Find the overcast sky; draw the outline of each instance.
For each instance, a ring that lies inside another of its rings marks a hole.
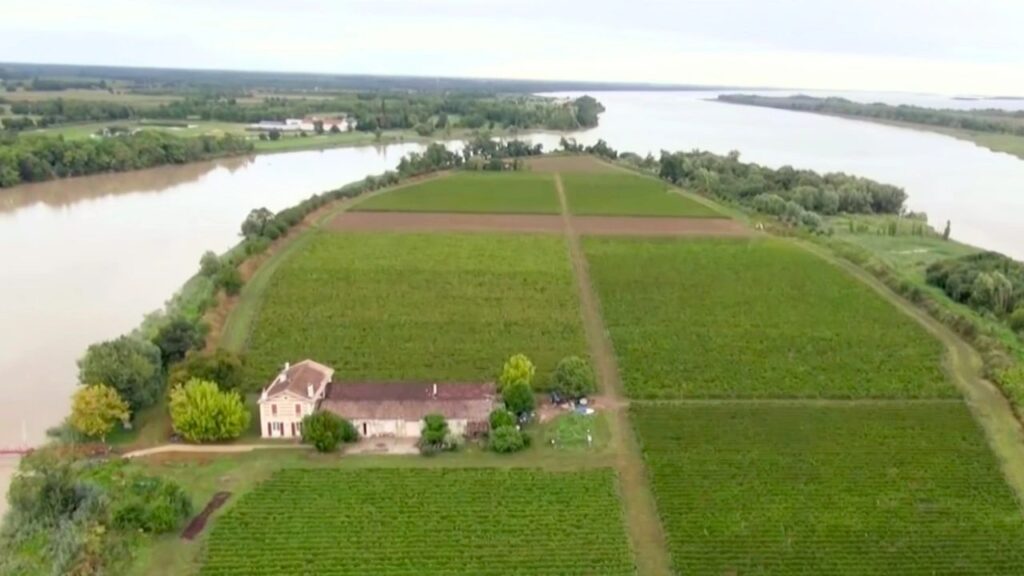
[[[579,0],[0,0],[0,61],[384,74],[619,81],[936,92],[954,94],[1024,95],[1024,0]]]

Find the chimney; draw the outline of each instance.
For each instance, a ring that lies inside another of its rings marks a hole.
[[[312,384],[308,384],[307,387],[307,394],[310,399],[314,399],[314,388]]]
[[[287,372],[290,368],[290,362],[288,362],[286,361],[284,365],[284,371]]]
[[[432,393],[432,397],[435,398],[437,397],[437,385],[435,382],[433,385]]]

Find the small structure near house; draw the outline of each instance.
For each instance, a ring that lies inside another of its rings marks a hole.
[[[496,386],[492,383],[366,382],[333,382],[334,369],[311,360],[305,360],[293,365],[288,364],[262,392],[259,401],[262,437],[267,438],[290,438],[301,437],[301,419],[319,410],[327,410],[351,422],[363,437],[419,438],[427,414],[441,414],[446,418],[451,432],[457,435],[474,436],[487,432],[490,412],[495,408],[497,400]]]
[[[301,422],[304,417],[313,413],[324,396],[335,371],[329,367],[311,360],[305,360],[293,365],[287,364],[274,380],[262,391],[259,402],[262,438],[292,438],[301,436]]]

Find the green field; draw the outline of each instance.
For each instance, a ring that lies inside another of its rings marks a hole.
[[[272,279],[256,317],[246,358],[251,384],[257,386],[269,379],[284,362],[312,358],[335,367],[341,379],[476,381],[494,379],[506,357],[522,351],[536,363],[539,383],[544,384],[560,357],[585,351],[577,296],[563,237],[483,234],[320,233],[283,263]]]
[[[294,469],[279,472],[238,501],[212,528],[201,576],[253,576],[287,574],[400,576],[425,575],[625,575],[635,574],[623,525],[614,474],[610,469],[568,473],[552,473],[526,469],[370,469],[355,471],[328,469]]]
[[[570,212],[575,215],[661,216],[670,217],[721,218],[725,216],[706,205],[672,190],[662,181],[630,174],[606,173],[570,173],[562,175]]]
[[[928,398],[959,396],[941,370],[942,345],[868,287],[835,267],[792,244],[776,240],[637,240],[585,238],[583,243],[628,394],[635,398],[730,397]]]
[[[406,187],[370,198],[356,206],[353,210],[374,211],[492,213],[556,214],[561,211],[553,180],[550,175],[522,173],[512,174],[477,173],[459,173],[446,178],[428,181],[415,186]]]
[[[965,406],[958,402],[823,405],[817,407],[738,404],[633,407],[632,416],[641,440],[676,571],[681,574],[979,575],[1020,574],[1024,561],[1024,522],[1020,509],[982,435]]]

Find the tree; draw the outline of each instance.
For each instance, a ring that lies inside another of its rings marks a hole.
[[[187,353],[201,344],[203,339],[197,326],[183,317],[177,315],[160,328],[154,338],[153,343],[160,349],[163,363],[166,366],[183,359]]]
[[[281,138],[281,134],[279,130],[271,130],[268,134],[268,138],[272,141],[276,141],[280,139]]]
[[[170,368],[168,376],[168,386],[172,388],[186,383],[193,378],[215,382],[221,391],[241,391],[243,387],[243,359],[239,355],[223,349],[218,349],[211,354],[199,353],[192,354]]]
[[[451,441],[449,427],[447,422],[443,415],[439,414],[429,414],[424,417],[424,425],[418,445],[422,454],[427,455],[432,455],[441,451],[450,450],[454,448],[454,443]]]
[[[198,379],[193,379],[182,385],[176,386],[171,392],[169,409],[174,430],[189,442],[215,442],[238,438],[249,427],[250,415],[237,392],[223,392],[219,390],[216,383]]]
[[[491,431],[488,442],[488,448],[493,451],[499,453],[510,453],[520,451],[526,447],[527,443],[525,434],[513,425],[508,425],[497,428]]]
[[[337,123],[333,123],[328,131],[332,134],[339,134],[341,131]]]
[[[304,443],[311,444],[320,452],[333,452],[341,442],[353,442],[359,438],[354,426],[349,421],[345,420],[333,413],[325,411],[319,411],[304,418],[302,424],[302,439]]]
[[[553,383],[554,389],[571,398],[578,398],[586,396],[592,393],[596,390],[595,376],[589,364],[583,359],[577,356],[568,356],[559,361],[553,375]]]
[[[75,430],[88,437],[98,437],[105,442],[106,437],[117,422],[127,423],[131,417],[128,405],[112,387],[102,384],[96,384],[80,388],[73,396],[70,423]]]
[[[498,391],[500,392],[510,385],[517,382],[525,382],[528,387],[532,385],[532,381],[536,370],[534,365],[525,354],[516,354],[511,357],[504,363],[502,371],[499,377],[498,386]]]
[[[492,431],[505,426],[516,426],[516,419],[514,414],[507,410],[502,408],[498,408],[491,412],[489,416],[489,424]]]
[[[214,278],[215,286],[224,290],[227,295],[232,296],[237,295],[240,291],[244,283],[241,274],[238,269],[232,266],[224,266]]]
[[[127,336],[123,336],[117,339],[89,346],[84,357],[79,360],[79,382],[84,385],[98,384],[103,383],[115,389],[121,398],[128,402],[130,409],[134,412],[151,405],[159,398],[164,384],[160,349],[150,342]]]
[[[1010,327],[1015,331],[1024,334],[1024,304],[1020,304],[1010,316],[1008,322]]]
[[[503,400],[507,409],[518,416],[532,412],[535,406],[535,400],[532,389],[526,382],[520,380],[504,388],[502,392]]]
[[[219,256],[212,251],[207,251],[202,255],[200,262],[200,275],[207,277],[213,277],[217,274],[221,267],[221,262]]]
[[[246,218],[241,225],[241,232],[242,236],[248,239],[254,237],[265,236],[268,228],[274,219],[274,214],[268,208],[262,207],[250,211]]]
[[[948,219],[943,232],[943,240],[949,240],[951,231],[951,221],[949,220]]]

